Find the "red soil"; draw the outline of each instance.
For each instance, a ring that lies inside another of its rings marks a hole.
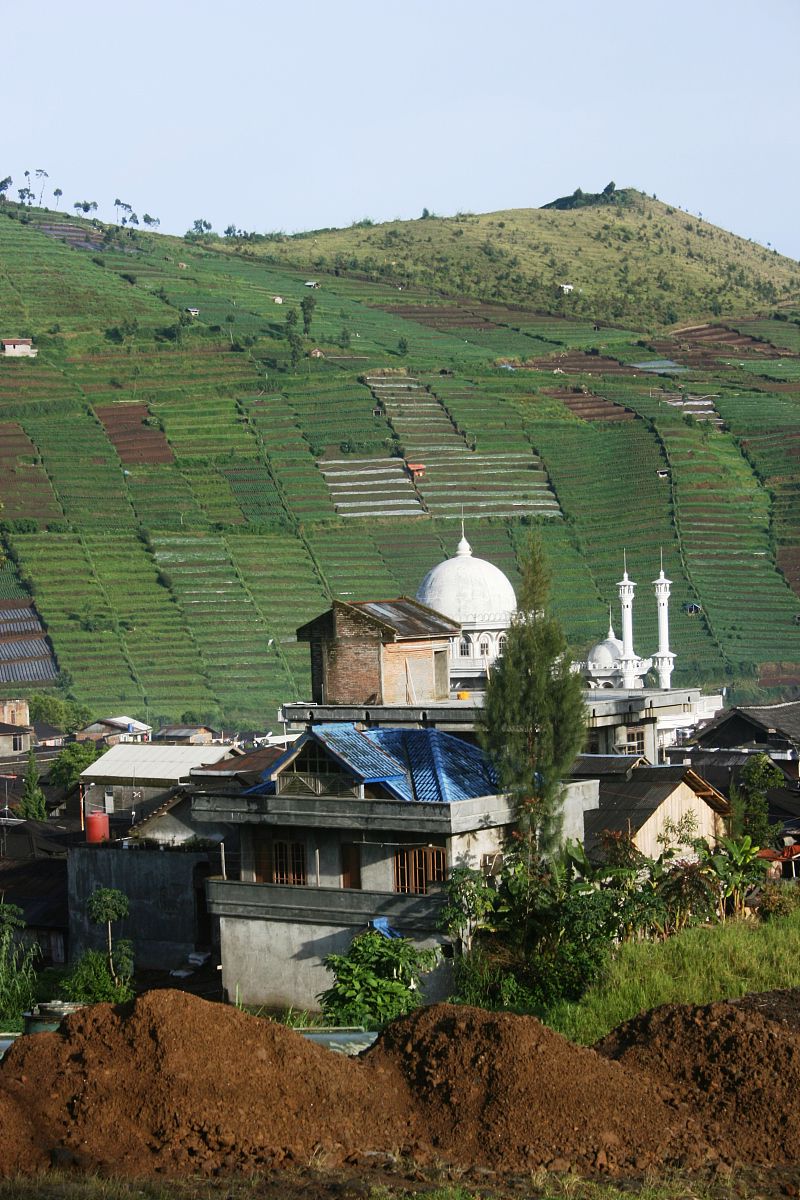
[[[544,1165],[555,1170],[637,1172],[670,1164],[694,1167],[717,1163],[800,1163],[800,1104],[796,1092],[800,1055],[792,1026],[743,1006],[667,1007],[622,1026],[595,1050],[574,1046],[533,1019],[440,1004],[394,1023],[359,1061],[340,1058],[288,1029],[182,993],[164,990],[147,993],[127,1007],[90,1007],[66,1019],[59,1032],[20,1038],[0,1066],[0,1126],[4,1132],[0,1174],[32,1173],[51,1164],[127,1176],[217,1174],[317,1163],[328,1168],[365,1169],[380,1155],[412,1157],[419,1163],[449,1162],[455,1169],[523,1173]]]

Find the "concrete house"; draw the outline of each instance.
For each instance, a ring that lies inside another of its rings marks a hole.
[[[355,603],[335,601],[331,609],[297,630],[297,640],[310,642],[313,700],[319,704],[332,699],[339,704],[400,704],[447,701],[450,695],[448,659],[451,638],[459,636],[460,627],[457,622],[415,600],[401,597],[392,600]]]
[[[495,872],[514,815],[507,797],[497,794],[495,777],[482,750],[436,729],[392,728],[361,730],[350,724],[339,723],[312,727],[264,773],[260,785],[243,792],[195,791],[192,810],[196,820],[238,824],[241,840],[241,868],[238,878],[213,878],[207,884],[209,911],[219,917],[223,987],[246,1003],[317,1007],[316,996],[331,982],[322,960],[330,952],[345,952],[354,934],[379,917],[423,947],[443,941],[439,926],[443,886],[453,866],[463,864]],[[568,785],[565,804],[570,837],[582,829],[584,810],[597,805],[597,782],[581,781]],[[435,977],[428,982],[432,999],[441,985]]]
[[[31,747],[32,727],[0,722],[0,757],[27,753]]]
[[[38,348],[33,347],[32,340],[25,338],[12,338],[8,339],[1,339],[0,344],[2,347],[4,357],[27,357],[32,358],[38,356]]]
[[[189,784],[192,768],[217,762],[231,755],[231,748],[226,746],[189,746],[117,744],[85,769],[80,776],[81,791],[85,813],[125,814],[130,825],[133,813],[142,818],[161,806],[179,786]]]
[[[32,746],[33,728],[30,723],[28,702],[24,699],[0,699],[0,759],[26,754]]]

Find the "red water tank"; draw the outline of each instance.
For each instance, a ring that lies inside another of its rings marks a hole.
[[[106,813],[98,812],[86,814],[86,837],[87,843],[98,843],[110,840],[109,823],[109,818]]]

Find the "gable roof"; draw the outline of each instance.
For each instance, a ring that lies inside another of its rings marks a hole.
[[[742,717],[768,732],[774,731],[792,742],[800,742],[800,701],[790,701],[771,705],[751,706],[738,706],[725,710],[698,732],[696,740],[706,740],[708,734],[718,729],[737,717]]]
[[[399,800],[424,803],[450,803],[494,794],[497,788],[496,777],[483,751],[450,734],[435,729],[381,728],[362,731],[348,723],[326,723],[313,726],[263,775],[263,783],[254,791],[259,791],[272,782],[309,741],[314,741],[326,749],[337,762],[363,783],[381,783]]]
[[[459,623],[409,597],[402,596],[393,599],[361,602],[346,602],[334,599],[332,608],[296,630],[297,640],[306,641],[319,636],[327,618],[335,620],[337,612],[355,612],[380,630],[390,640],[438,637],[451,637],[459,633],[461,627]]]
[[[31,734],[33,726],[28,725],[17,725],[4,722],[0,722],[0,735],[5,736],[11,736],[19,734]]]
[[[573,763],[570,773],[572,777],[581,778],[592,778],[607,775],[629,775],[630,771],[643,765],[649,765],[648,760],[641,755],[635,754],[587,754],[579,754]]]
[[[367,731],[367,736],[405,765],[410,786],[411,799],[422,802],[450,803],[496,793],[497,786],[496,777],[483,750],[450,734],[434,729],[377,728]]]

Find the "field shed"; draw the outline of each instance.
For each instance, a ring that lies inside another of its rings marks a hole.
[[[389,600],[355,603],[334,601],[333,608],[296,630],[298,641],[308,641],[311,646],[312,695],[315,702],[389,704],[448,700],[450,695],[449,660],[450,640],[461,631],[459,623],[407,596]]]
[[[589,858],[598,860],[603,858],[602,842],[605,833],[629,836],[641,854],[656,858],[663,848],[658,839],[663,833],[667,822],[678,823],[690,814],[695,815],[696,835],[713,843],[726,834],[726,821],[731,812],[727,799],[690,767],[666,765],[658,766],[642,765],[631,767],[625,774],[615,770],[603,774],[598,771],[599,787],[599,808],[586,812],[584,819],[584,845]]]
[[[0,340],[4,357],[36,357],[38,354],[38,348],[34,348],[31,339],[25,338],[12,338]]]

